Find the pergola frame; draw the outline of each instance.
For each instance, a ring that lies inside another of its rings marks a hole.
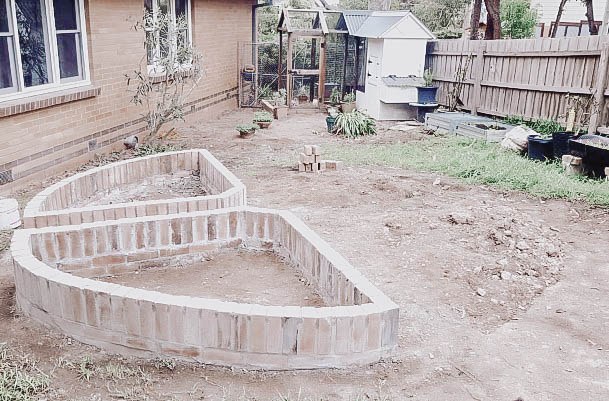
[[[292,9],[284,8],[281,13],[277,29],[280,36],[279,61],[278,65],[280,75],[283,62],[283,35],[287,34],[287,70],[286,89],[288,102],[288,106],[291,107],[291,100],[293,97],[293,89],[292,78],[295,73],[302,75],[319,76],[318,87],[318,98],[320,106],[324,104],[324,98],[326,74],[326,42],[328,34],[338,34],[349,35],[347,30],[334,29],[329,29],[326,18],[327,14],[336,14],[341,15],[341,11],[308,9]],[[309,38],[313,39],[312,60],[315,56],[316,46],[316,40],[320,40],[319,69],[302,70],[293,70],[293,55],[294,41],[299,38]],[[313,21],[310,28],[303,28],[293,27],[290,20],[290,16],[294,16],[300,14],[306,14],[317,15]],[[313,87],[309,89],[313,94]]]

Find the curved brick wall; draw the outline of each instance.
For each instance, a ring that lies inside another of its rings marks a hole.
[[[78,226],[20,230],[15,233],[11,248],[15,269],[17,304],[25,314],[78,340],[114,352],[144,356],[165,356],[222,365],[285,369],[340,367],[355,363],[371,363],[388,354],[397,346],[398,307],[302,222],[289,212],[242,207],[230,209],[123,220],[106,223],[91,223]],[[184,296],[176,296],[78,277],[63,270],[78,270],[82,275],[138,268],[157,258],[204,252],[214,247],[241,242],[250,248],[273,249],[284,256],[315,285],[328,307],[266,306]]]
[[[90,222],[114,220],[125,218],[150,216],[242,206],[246,204],[246,189],[239,179],[227,169],[209,152],[203,149],[188,150],[164,153],[126,160],[91,169],[60,181],[36,195],[26,206],[23,217],[24,227],[28,228],[64,225],[76,225]],[[118,186],[140,182],[146,178],[161,174],[167,174],[181,171],[199,171],[200,179],[210,191],[211,195],[184,198],[175,198],[163,200],[153,200],[74,208],[75,201],[88,197],[99,191],[108,191]]]

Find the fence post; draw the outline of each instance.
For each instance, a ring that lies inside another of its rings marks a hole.
[[[480,101],[481,91],[481,83],[483,78],[484,68],[484,55],[486,48],[486,42],[482,41],[476,41],[478,48],[476,52],[476,57],[475,61],[472,66],[473,72],[474,86],[472,96],[470,97],[471,103],[471,113],[477,116]]]
[[[604,113],[605,103],[605,94],[604,94],[607,84],[607,78],[609,62],[609,42],[606,40],[607,36],[601,36],[601,53],[599,61],[599,67],[596,79],[596,84],[594,88],[594,95],[596,104],[598,104],[598,112],[592,115],[591,114],[588,133],[594,134],[600,124],[601,117]]]

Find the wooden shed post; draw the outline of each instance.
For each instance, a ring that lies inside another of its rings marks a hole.
[[[324,103],[325,91],[326,69],[326,34],[320,39],[321,47],[319,61],[319,91],[318,95],[319,101],[319,107],[322,107]]]
[[[480,104],[481,90],[481,83],[483,79],[484,75],[484,55],[486,48],[486,41],[474,41],[478,47],[476,51],[476,57],[474,62],[472,66],[473,70],[471,75],[473,76],[474,82],[473,93],[471,99],[472,100],[471,109],[472,114],[477,115]],[[467,80],[467,75],[470,75],[469,71],[466,72],[465,80]]]
[[[598,105],[598,110],[596,114],[591,115],[588,131],[590,133],[595,133],[601,121],[601,117],[605,114],[605,92],[607,85],[607,78],[609,62],[609,41],[607,40],[608,36],[600,36],[601,44],[601,53],[599,63],[599,68],[597,73],[596,82],[593,95],[595,97],[595,101]]]
[[[279,46],[278,67],[278,83],[277,88],[279,91],[282,87],[282,76],[283,54],[283,31],[279,31]]]
[[[286,78],[286,82],[287,104],[291,109],[292,89],[293,84],[292,81],[293,56],[293,37],[291,33],[288,33],[287,42],[288,40],[287,49],[287,61]]]

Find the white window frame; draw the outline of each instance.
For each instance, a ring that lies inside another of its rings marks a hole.
[[[12,33],[12,49],[8,49],[12,54],[11,64],[16,79],[12,82],[16,85],[10,88],[0,89],[0,102],[9,101],[84,86],[91,85],[89,68],[88,49],[86,26],[84,4],[84,0],[75,0],[78,8],[77,29],[68,31],[56,30],[55,25],[53,0],[39,0],[42,5],[43,17],[45,24],[45,40],[49,54],[47,65],[49,83],[30,87],[25,86],[23,74],[17,25],[15,0],[8,0],[9,18],[10,29]],[[76,47],[79,54],[79,72],[82,76],[61,79],[60,75],[57,33],[80,33],[80,47]]]
[[[186,0],[186,18],[188,29],[187,41],[189,45],[192,45],[192,0]],[[147,71],[150,76],[164,76],[165,74],[163,67],[157,65],[154,61],[147,64]],[[169,13],[174,24],[176,23],[176,19],[175,0],[168,0],[169,6]],[[151,0],[152,6],[153,19],[157,15],[159,7],[158,0]],[[154,58],[160,53],[159,43],[157,41]],[[181,66],[185,71],[191,67],[190,63],[186,63]],[[148,53],[148,49],[146,49],[146,56]]]

